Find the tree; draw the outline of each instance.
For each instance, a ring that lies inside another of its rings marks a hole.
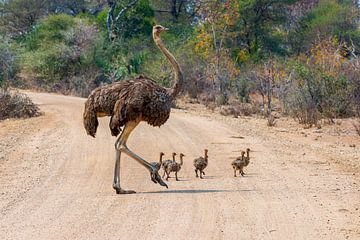
[[[262,55],[267,52],[271,52],[279,54],[283,54],[287,51],[283,48],[286,32],[284,29],[287,18],[288,8],[289,5],[295,2],[295,0],[238,0],[239,18],[237,25],[238,30],[236,38],[237,44],[240,48],[245,48],[249,54],[254,56],[258,55]]]
[[[0,3],[0,32],[4,32],[12,37],[16,37],[21,36],[28,32],[31,27],[41,18],[46,15],[47,11],[47,0],[13,0]]]
[[[83,13],[88,13],[94,15],[98,14],[102,9],[106,6],[107,2],[106,0],[48,0],[49,6],[49,12],[54,13],[64,13],[75,16],[76,15]]]
[[[340,3],[337,1],[332,0],[330,1],[322,1],[302,18],[299,23],[299,27],[294,30],[291,35],[291,44],[296,53],[299,53],[305,51],[310,48],[314,41],[323,40],[329,37],[335,37],[341,41],[344,41],[350,44],[352,41],[355,45],[356,49],[359,49],[360,45],[360,32],[358,28],[359,14],[359,10],[348,1],[344,1],[344,3]]]
[[[161,17],[167,20],[168,16],[170,16],[172,23],[179,23],[180,19],[185,17],[187,21],[188,20],[192,21],[196,13],[197,7],[200,3],[200,1],[192,0],[151,0],[152,4],[154,7],[154,12],[163,16]]]
[[[124,28],[126,24],[125,21],[123,22],[120,21],[125,19],[123,19],[126,13],[131,9],[135,7],[139,0],[130,0],[129,2],[120,4],[118,1],[114,0],[108,0],[109,9],[107,17],[107,24],[109,39],[111,41],[115,39],[122,31],[126,31]]]

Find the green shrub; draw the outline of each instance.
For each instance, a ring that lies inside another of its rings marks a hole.
[[[345,117],[353,114],[351,107],[349,107],[351,103],[348,94],[350,91],[350,86],[346,78],[345,78],[340,74],[336,76],[329,75],[317,66],[308,66],[298,62],[294,67],[294,75],[291,84],[284,101],[285,106],[288,112],[298,119],[300,123],[309,124],[315,124],[322,118],[326,118]]]
[[[53,90],[65,92],[71,92],[71,87],[74,86],[71,82],[72,79],[79,79],[84,72],[92,72],[93,74],[87,82],[90,83],[94,81],[98,71],[101,70],[96,66],[97,43],[102,41],[97,28],[88,20],[81,18],[76,18],[63,14],[58,15],[51,15],[47,18],[42,20],[35,28],[25,39],[25,44],[28,50],[23,53],[22,62],[24,69],[34,78],[33,85],[42,87],[48,90]]]
[[[318,5],[303,17],[300,22],[300,27],[295,30],[291,36],[293,49],[297,51],[306,51],[313,42],[317,39],[323,39],[331,36],[335,36],[342,41],[350,42],[350,38],[354,42],[357,48],[360,47],[360,32],[356,20],[359,16],[359,11],[351,8],[351,4],[341,3],[337,1],[321,1]]]
[[[13,50],[11,45],[8,40],[0,37],[0,88],[4,82],[14,79],[20,67],[18,61],[18,57],[15,51]]]

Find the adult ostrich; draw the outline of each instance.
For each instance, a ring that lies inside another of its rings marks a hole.
[[[95,137],[98,122],[97,117],[109,116],[111,117],[109,125],[112,135],[117,136],[120,134],[115,143],[116,154],[113,186],[117,194],[128,194],[135,193],[135,191],[122,189],[120,185],[120,167],[121,153],[124,153],[137,161],[150,171],[151,179],[154,183],[158,183],[162,186],[167,186],[163,181],[158,173],[158,169],[154,166],[137,155],[128,148],[126,143],[131,133],[140,122],[144,121],[153,126],[160,126],[164,124],[169,117],[172,103],[180,91],[183,83],[183,77],[181,69],[174,57],[164,46],[159,34],[169,29],[159,25],[153,26],[153,39],[156,45],[169,61],[173,68],[175,76],[175,81],[173,87],[169,89],[159,86],[152,79],[142,76],[132,79],[118,82],[95,89],[89,96],[85,104],[85,110],[83,116],[84,126],[88,135]]]

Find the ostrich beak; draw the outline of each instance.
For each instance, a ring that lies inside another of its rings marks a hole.
[[[168,28],[164,28],[163,31],[168,31],[170,29]]]

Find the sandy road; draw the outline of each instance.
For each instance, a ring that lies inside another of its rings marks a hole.
[[[128,145],[132,150],[150,161],[158,161],[158,152],[163,151],[168,159],[173,151],[186,154],[183,168],[179,174],[181,181],[177,182],[172,178],[168,183],[169,189],[153,184],[147,171],[132,159],[125,157],[122,161],[121,175],[123,188],[137,190],[135,195],[116,195],[112,187],[114,156],[113,145],[115,138],[111,137],[107,118],[101,119],[96,140],[87,136],[82,125],[83,99],[49,94],[31,93],[31,97],[46,114],[42,117],[26,120],[13,120],[0,123],[0,239],[321,239],[360,239],[360,187],[359,172],[346,170],[322,150],[304,141],[264,132],[259,129],[252,129],[250,125],[221,121],[215,118],[201,116],[193,112],[174,110],[168,122],[160,128],[154,128],[142,123],[130,137]],[[246,170],[246,177],[233,178],[230,163],[233,157],[239,155],[239,149],[253,148],[251,163]],[[205,147],[209,149],[209,166],[206,172],[206,180],[195,179],[192,160],[203,153]]]

